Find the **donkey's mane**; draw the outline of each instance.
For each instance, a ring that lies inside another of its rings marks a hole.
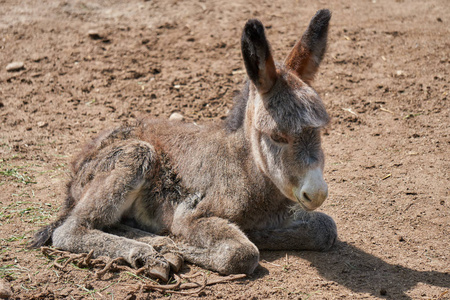
[[[249,96],[249,90],[250,82],[247,78],[242,89],[242,90],[237,93],[234,98],[234,103],[232,108],[225,121],[225,127],[228,132],[233,132],[237,130],[242,127],[244,120],[246,108]]]

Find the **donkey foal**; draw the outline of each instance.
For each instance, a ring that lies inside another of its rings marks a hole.
[[[310,84],[325,53],[330,12],[320,9],[312,19],[307,30],[283,63],[275,65],[262,23],[257,20],[249,20],[244,27],[241,42],[242,54],[248,78],[225,123],[200,125],[165,120],[143,119],[136,126],[112,129],[101,134],[88,144],[73,162],[73,177],[69,185],[64,210],[58,220],[39,231],[32,242],[32,246],[37,247],[51,243],[57,248],[78,253],[94,251],[94,256],[124,257],[134,268],[145,267],[150,276],[168,280],[170,270],[177,273],[185,260],[222,274],[254,272],[259,260],[259,249],[285,250],[327,250],[332,246],[337,236],[335,223],[329,216],[313,210],[319,207],[327,197],[327,186],[323,178],[324,157],[321,147],[320,131],[330,120],[321,99]]]

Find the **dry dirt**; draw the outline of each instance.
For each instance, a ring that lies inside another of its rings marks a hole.
[[[25,245],[36,230],[54,219],[63,200],[71,156],[77,152],[82,143],[104,128],[135,120],[140,113],[165,118],[176,112],[183,114],[187,122],[223,119],[232,105],[232,98],[245,76],[239,50],[241,29],[247,19],[257,17],[264,22],[276,59],[282,60],[300,36],[316,9],[329,8],[333,13],[329,38],[329,50],[314,84],[315,89],[321,94],[333,120],[324,135],[324,146],[327,157],[326,175],[331,195],[321,210],[336,218],[341,241],[328,253],[286,251],[262,253],[260,265],[252,276],[235,282],[213,285],[194,297],[208,299],[448,299],[450,287],[450,232],[449,165],[450,7],[448,0],[415,0],[287,1],[196,1],[156,0],[34,1],[0,0],[0,282],[12,288],[12,299],[94,298],[103,299],[179,298],[184,296],[157,292],[135,293],[130,286],[142,281],[125,271],[106,274],[100,281],[95,279],[93,269],[79,269],[71,265],[63,270],[58,269],[38,250],[26,250]],[[8,73],[5,66],[12,62],[24,62],[24,68]],[[205,272],[208,277],[215,275],[188,264],[182,273]]]

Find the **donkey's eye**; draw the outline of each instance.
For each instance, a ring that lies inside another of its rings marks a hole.
[[[270,137],[274,142],[282,144],[287,144],[288,142],[288,141],[284,136],[277,134],[272,134]]]

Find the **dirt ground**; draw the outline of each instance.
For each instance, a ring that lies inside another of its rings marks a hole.
[[[247,19],[256,17],[264,22],[276,59],[283,60],[317,9],[328,8],[333,11],[328,52],[313,86],[321,94],[333,120],[322,137],[327,158],[325,174],[331,196],[320,209],[334,217],[341,239],[329,253],[287,251],[262,252],[260,265],[252,276],[236,281],[211,286],[192,298],[218,299],[449,299],[450,281],[450,109],[449,100],[450,80],[450,6],[447,0],[392,0],[308,1],[296,0],[254,1],[156,0],[34,1],[0,0],[0,282],[11,289],[13,299],[78,299],[82,298],[111,299],[181,298],[186,296],[156,292],[137,293],[134,288],[146,280],[124,271],[111,273],[95,280],[95,269],[79,268],[72,265],[60,270],[38,250],[26,250],[26,243],[38,228],[54,219],[63,201],[70,160],[84,142],[106,127],[134,121],[141,113],[167,119],[174,111],[183,114],[187,122],[221,121],[231,108],[234,91],[239,89],[245,75],[240,54],[240,33]],[[183,270],[184,275],[202,272],[211,278],[217,275],[188,264]],[[23,68],[9,73],[6,68],[10,62],[23,62]]]

